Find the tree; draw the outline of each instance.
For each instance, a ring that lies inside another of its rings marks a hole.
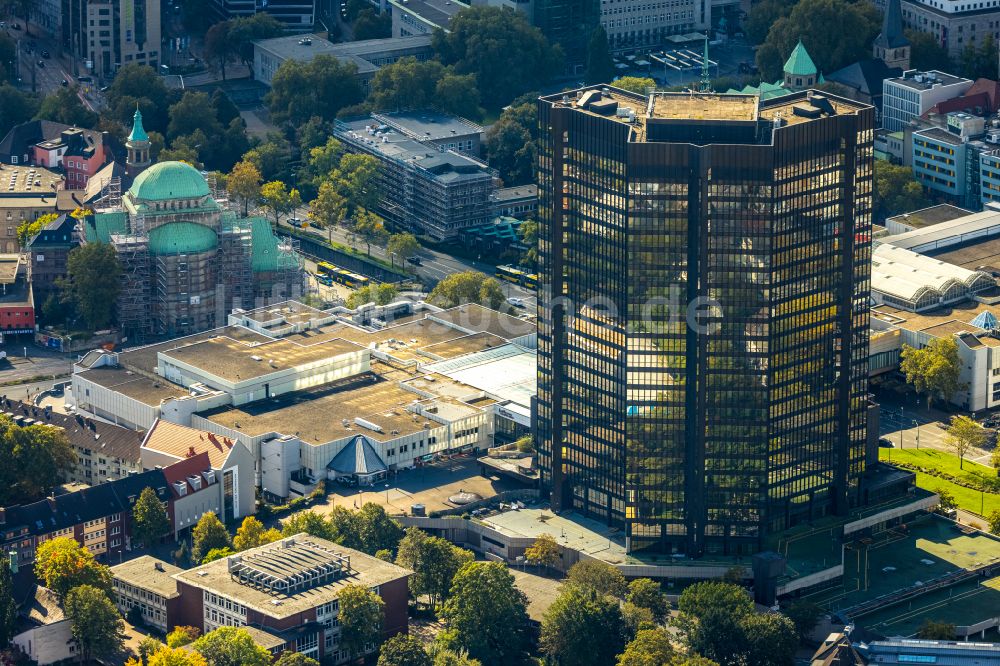
[[[290,651],[284,651],[273,666],[319,666],[319,662],[298,652]]]
[[[805,600],[800,599],[792,602],[784,609],[784,613],[793,623],[799,638],[800,643],[806,641],[809,635],[817,625],[824,610],[815,603]]]
[[[943,487],[939,487],[934,490],[934,493],[938,495],[939,499],[939,508],[942,510],[948,510],[956,508],[957,504],[951,491]]]
[[[21,248],[26,248],[29,242],[47,225],[58,218],[58,214],[52,213],[39,216],[36,220],[26,220],[20,223],[17,229],[17,235],[19,244]]]
[[[84,661],[88,662],[92,659],[105,659],[121,652],[124,646],[124,624],[115,605],[109,598],[106,589],[83,584],[68,591],[63,602],[64,612],[71,622],[71,632],[80,649],[80,653]]]
[[[169,530],[170,526],[166,505],[157,498],[155,490],[150,487],[145,487],[141,492],[132,509],[132,531],[134,536],[144,545],[148,548],[154,544],[156,539],[162,536]]]
[[[495,562],[471,562],[464,565],[454,577],[449,596],[439,615],[446,628],[439,636],[445,648],[464,649],[474,658],[491,665],[519,663],[525,645],[527,622],[527,598],[514,584],[514,578],[503,564]]]
[[[561,67],[561,53],[547,42],[541,31],[529,24],[526,16],[518,12],[512,13],[499,7],[473,6],[460,11],[452,17],[447,33],[438,29],[433,36],[433,47],[442,63],[453,66],[457,74],[473,74],[487,107],[498,108],[524,92],[541,88]]]
[[[665,666],[670,665],[676,655],[668,634],[664,628],[658,628],[639,631],[633,640],[626,645],[623,653],[618,655],[617,666]]]
[[[691,652],[705,656],[721,664],[734,664],[745,649],[743,630],[740,623],[743,618],[753,613],[753,603],[743,589],[736,585],[715,581],[703,581],[687,587],[680,596],[678,602],[679,613],[676,623],[685,644]]]
[[[125,664],[128,666],[142,666],[148,663],[150,657],[162,649],[164,644],[152,636],[145,636],[139,643],[137,647],[138,659],[131,659]]]
[[[125,666],[173,666],[208,666],[204,657],[198,653],[180,648],[173,648],[160,644],[153,639],[146,639],[157,643],[158,647],[147,652],[144,658],[141,653],[139,659],[130,659],[125,662]]]
[[[963,467],[965,454],[973,449],[981,449],[986,445],[987,435],[985,428],[972,418],[962,415],[956,415],[951,417],[950,425],[945,436],[945,441],[958,457],[961,470]]]
[[[67,278],[63,290],[77,312],[91,330],[105,329],[113,325],[115,304],[121,288],[121,280],[122,268],[115,249],[109,244],[99,243],[87,243],[71,250],[68,257],[67,268]]]
[[[173,630],[167,634],[166,639],[167,647],[175,648],[190,644],[198,638],[201,632],[197,627],[189,626],[175,626]]]
[[[366,244],[366,251],[368,256],[371,257],[371,247],[374,243],[377,246],[382,246],[386,244],[389,237],[389,233],[385,228],[383,219],[375,213],[365,209],[358,209],[355,215],[352,231],[359,236]]]
[[[355,40],[362,40],[387,38],[391,36],[391,17],[386,13],[377,14],[372,8],[366,8],[359,13],[353,25],[353,35]]]
[[[5,81],[0,87],[0,134],[5,136],[14,126],[31,120],[36,114],[40,106],[41,98],[36,94],[21,91]]]
[[[934,35],[917,30],[906,30],[905,35],[910,43],[910,67],[919,71],[937,70],[942,71],[952,71],[952,64],[947,49],[943,48]]]
[[[915,179],[912,170],[908,167],[894,165],[883,160],[878,160],[875,165],[875,176],[874,180],[876,209],[875,214],[876,219],[880,221],[891,216],[920,209],[931,205],[931,200],[926,196],[922,187]]]
[[[294,126],[302,124],[317,115],[328,121],[334,121],[341,109],[361,102],[364,98],[357,76],[357,68],[354,63],[341,61],[325,53],[316,57],[306,64],[290,58],[281,64],[272,79],[270,91],[265,98],[274,123],[281,125],[288,124]]]
[[[421,246],[414,235],[408,232],[403,232],[390,235],[387,244],[387,252],[393,260],[398,259],[402,264],[405,259],[415,255],[421,250]]]
[[[142,114],[144,126],[147,132],[154,131],[162,134],[166,132],[168,120],[167,113],[170,102],[171,94],[166,87],[164,81],[152,67],[143,64],[129,63],[119,68],[106,94],[110,116],[126,127],[131,125],[133,115],[137,105]]]
[[[900,369],[906,377],[906,381],[919,393],[925,395],[929,409],[932,398],[936,397],[942,401],[949,400],[960,387],[959,379],[961,371],[957,343],[950,338],[938,338],[930,341],[928,345],[918,349],[905,344],[902,347]]]
[[[544,615],[542,623],[540,643],[543,651],[557,663],[579,666],[603,666],[613,663],[616,655],[622,652],[626,643],[625,624],[618,601],[594,589],[575,584],[571,584],[565,587]]]
[[[482,662],[476,659],[469,657],[467,651],[463,650],[453,650],[445,647],[439,642],[431,644],[428,649],[428,654],[432,658],[433,666],[482,666]]]
[[[466,271],[448,275],[435,286],[428,297],[428,301],[444,308],[448,308],[467,303],[478,303],[495,310],[504,300],[502,289],[496,279],[489,277],[478,271]]]
[[[230,32],[233,51],[241,62],[248,68],[252,67],[254,56],[253,42],[257,40],[269,39],[280,36],[285,32],[285,25],[272,15],[264,11],[251,16],[234,19],[234,24]]]
[[[380,197],[377,180],[379,163],[377,159],[369,155],[348,153],[341,157],[336,168],[329,174],[329,179],[345,198],[347,202],[349,211],[353,214],[360,208],[372,211],[378,204]]]
[[[849,64],[870,56],[870,45],[881,28],[881,17],[878,10],[869,3],[855,3],[848,0],[802,0],[793,5],[788,15],[778,18],[771,26],[763,43],[757,51],[756,61],[764,79],[772,81],[781,78],[783,65],[800,38],[820,72],[832,72]]]
[[[656,628],[658,624],[651,610],[634,604],[630,602],[626,602],[620,606],[626,631],[627,640],[636,635],[639,631]]]
[[[224,547],[220,548],[211,548],[202,558],[200,562],[201,564],[205,564],[228,557],[236,553],[236,551],[229,547]]]
[[[202,655],[211,666],[271,666],[271,656],[269,652],[255,643],[249,633],[244,628],[224,626],[205,634],[191,644],[191,648]]]
[[[509,186],[533,183],[535,179],[534,173],[537,150],[537,111],[534,103],[508,107],[486,133],[485,140],[485,149],[490,165],[497,169],[504,184]]]
[[[437,83],[434,90],[434,107],[451,114],[464,118],[477,119],[484,115],[481,106],[481,97],[475,78],[472,74],[461,75],[448,70]]]
[[[387,640],[382,646],[377,664],[377,666],[434,666],[431,658],[418,640],[407,634],[399,634]]]
[[[561,551],[553,536],[546,533],[542,533],[536,538],[534,543],[526,549],[524,554],[525,558],[528,562],[537,566],[547,567],[554,567],[561,559]]]
[[[223,80],[226,80],[226,64],[232,61],[236,55],[231,34],[234,22],[230,19],[213,24],[205,33],[203,50],[205,58],[221,72]]]
[[[399,523],[387,515],[383,506],[371,503],[365,503],[354,516],[352,523],[353,533],[345,530],[340,533],[344,536],[344,545],[364,552],[368,554],[373,554],[379,550],[387,549],[396,552],[404,532]]]
[[[0,415],[0,459],[7,462],[0,466],[0,506],[31,502],[43,496],[64,477],[64,473],[75,465],[77,457],[63,430],[40,425],[34,425],[25,427],[17,426],[10,417]]]
[[[200,92],[187,91],[178,102],[170,106],[168,113],[170,119],[167,130],[167,138],[173,140],[181,136],[189,136],[199,129],[208,137],[217,137],[222,134],[223,128],[217,117],[212,101],[208,94]]]
[[[311,511],[304,511],[293,514],[282,523],[282,536],[293,536],[300,533],[304,533],[332,541],[338,541],[340,537],[333,525],[319,514]]]
[[[265,140],[244,154],[243,160],[252,163],[258,170],[262,179],[266,181],[275,180],[280,180],[282,176],[288,174],[288,163],[291,159],[291,146],[289,142],[283,135],[276,133],[270,133]]]
[[[228,193],[237,197],[242,200],[244,217],[248,214],[249,205],[251,201],[256,201],[260,194],[260,189],[262,178],[259,170],[253,163],[246,161],[240,161],[233,168],[227,179],[227,189]]]
[[[374,557],[383,561],[391,563],[394,563],[395,560],[392,551],[385,549],[381,549],[374,554]]]
[[[583,560],[573,565],[567,573],[567,581],[586,589],[590,589],[600,594],[613,596],[619,598],[624,598],[627,588],[627,584],[624,577],[617,568],[607,563],[596,560]]]
[[[414,570],[414,575],[409,578],[409,586],[413,596],[428,595],[431,600],[431,608],[436,607],[438,600],[446,598],[455,576],[462,566],[474,559],[472,552],[454,546],[445,539],[430,536],[418,528],[410,527],[400,542],[396,561],[398,565]]]
[[[370,85],[369,102],[375,110],[396,110],[437,106],[434,97],[438,83],[444,77],[446,68],[436,60],[419,61],[413,57],[407,57],[379,68]]]
[[[654,79],[646,77],[625,76],[614,80],[613,85],[614,87],[639,94],[646,94],[647,90],[656,87],[656,83]]]
[[[297,189],[288,190],[282,181],[272,181],[262,185],[260,192],[262,208],[270,211],[274,218],[275,225],[279,224],[281,216],[294,211],[301,203],[301,197]]]
[[[339,618],[341,629],[340,647],[351,655],[356,657],[365,653],[367,645],[379,642],[383,617],[383,600],[366,586],[352,583],[346,585],[341,589],[339,597]]]
[[[13,587],[13,577],[11,569],[7,562],[2,562],[0,566],[0,650],[5,649],[9,646],[11,640],[15,634],[15,627],[18,620],[18,606],[15,600],[15,595]]]
[[[267,544],[278,540],[282,537],[281,532],[273,528],[265,529],[263,524],[259,520],[252,516],[247,516],[241,525],[237,530],[233,540],[233,548],[237,551],[241,551]]]
[[[230,536],[225,526],[218,518],[214,512],[209,511],[202,515],[192,531],[192,559],[196,562],[201,562],[202,558],[211,550],[217,548],[227,548],[232,546]]]
[[[109,568],[96,561],[90,551],[79,545],[77,541],[71,537],[58,537],[43,542],[36,551],[34,569],[35,573],[45,586],[57,594],[60,598],[65,599],[69,591],[77,587],[86,586],[109,592],[111,588],[111,576]]]
[[[978,44],[971,36],[960,54],[960,70],[962,75],[973,80],[981,78],[997,79],[998,48],[992,33],[985,33]]]
[[[1000,510],[993,510],[987,517],[988,528],[991,533],[998,535],[1000,535]]]
[[[309,203],[308,217],[319,226],[327,229],[330,242],[332,243],[332,233],[334,228],[344,220],[347,212],[347,200],[331,182],[324,182],[320,185],[317,197]]]
[[[772,25],[779,19],[787,16],[793,4],[788,0],[763,0],[752,5],[743,26],[745,34],[752,44],[758,45],[764,42]]]
[[[85,107],[79,95],[79,88],[74,85],[55,90],[43,99],[36,115],[36,119],[42,119],[85,128],[92,129],[97,127],[99,115]]]
[[[346,307],[353,309],[365,304],[373,302],[379,305],[385,305],[393,301],[398,294],[398,289],[392,284],[385,283],[377,285],[369,285],[361,288],[353,292],[347,299],[345,303]]]
[[[667,618],[670,608],[670,603],[662,592],[659,583],[647,578],[634,579],[629,583],[626,598],[628,602],[640,607],[649,609],[652,613],[656,622],[662,623]]]
[[[797,630],[793,622],[786,616],[776,613],[750,613],[741,619],[740,624],[746,649],[742,663],[753,664],[757,666],[791,666],[795,663],[794,655],[799,643]]]
[[[585,81],[588,85],[608,83],[614,80],[615,74],[615,67],[610,51],[607,34],[603,26],[598,25],[591,34],[587,50],[587,66],[585,76]]]
[[[950,641],[956,639],[955,625],[950,623],[930,619],[926,619],[917,632],[917,638],[929,640],[946,640]]]

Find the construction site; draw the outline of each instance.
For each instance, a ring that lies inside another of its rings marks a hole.
[[[189,334],[222,325],[233,308],[254,308],[301,295],[304,275],[295,240],[275,237],[268,221],[262,218],[243,218],[230,208],[225,192],[220,190],[212,178],[181,162],[164,162],[152,166],[137,175],[128,191],[122,192],[120,179],[111,180],[94,206],[94,214],[84,221],[85,241],[109,243],[116,249],[123,269],[122,288],[118,303],[120,331],[134,341]]]

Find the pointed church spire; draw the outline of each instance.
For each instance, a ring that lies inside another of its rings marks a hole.
[[[144,129],[142,122],[142,115],[137,104],[133,119],[133,128],[127,140],[133,142],[144,141],[149,141],[149,138]]]
[[[910,57],[910,43],[904,33],[900,0],[888,0],[883,20],[882,32],[877,36],[873,43],[873,55],[875,59],[881,60],[889,67],[898,67],[904,70],[909,69]]]

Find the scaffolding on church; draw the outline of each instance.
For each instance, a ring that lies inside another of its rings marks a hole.
[[[116,212],[121,210],[122,197],[120,177],[115,176],[109,179],[102,187],[100,197],[94,202],[93,207],[94,211],[99,212]]]
[[[252,260],[253,245],[251,220],[244,218],[239,218],[237,214],[230,210],[224,210],[220,219],[218,265],[221,273],[220,283],[225,290],[224,299],[226,315],[235,307],[250,308],[254,307]]]
[[[223,210],[230,210],[230,202],[226,188],[219,185],[218,179],[215,173],[209,172],[205,177],[211,193],[212,197]]]
[[[149,240],[143,215],[137,215],[129,221],[128,231],[123,234],[111,234],[110,239],[118,255],[123,271],[122,286],[117,305],[119,323],[124,334],[140,340],[152,333],[152,319],[151,315],[152,287],[150,283],[150,263]]]

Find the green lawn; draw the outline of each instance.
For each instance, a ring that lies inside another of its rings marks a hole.
[[[928,469],[935,469],[956,476],[966,473],[975,472],[989,475],[993,473],[992,468],[965,460],[964,469],[960,469],[957,456],[935,449],[883,449],[879,450],[880,460],[888,462],[891,454],[892,462],[905,463]],[[982,494],[978,491],[929,474],[917,471],[916,478],[918,487],[934,492],[939,488],[943,488],[951,492],[959,508],[982,515],[988,515],[995,510],[1000,510],[1000,495],[991,493]]]

